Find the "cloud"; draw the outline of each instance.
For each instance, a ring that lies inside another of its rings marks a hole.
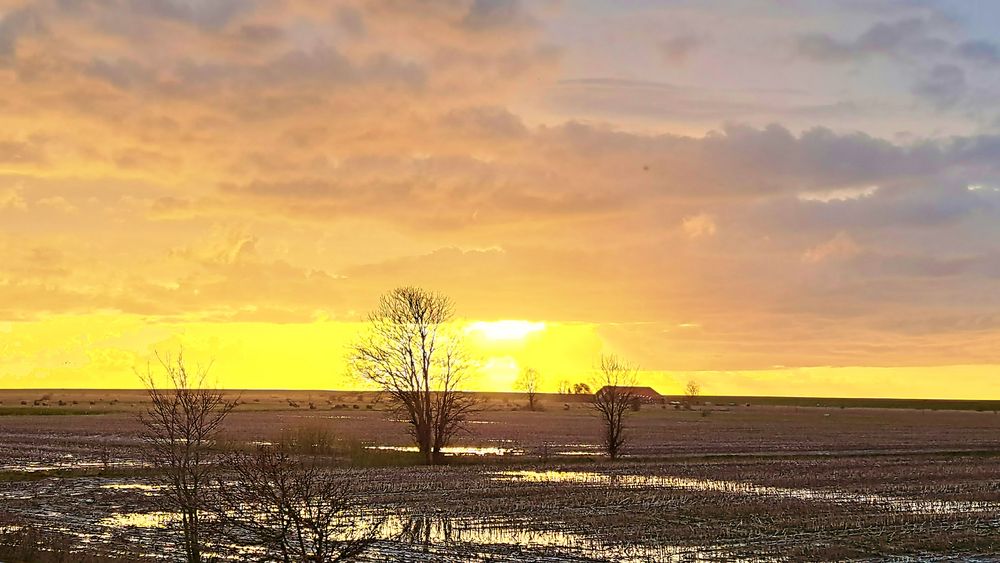
[[[490,30],[527,27],[534,26],[535,20],[524,9],[521,0],[473,0],[466,14],[462,20],[462,25],[468,28],[476,30],[490,29]]]
[[[0,59],[14,55],[16,51],[18,40],[22,37],[45,32],[45,27],[41,18],[35,11],[28,7],[22,7],[0,15]]]
[[[684,233],[688,238],[695,239],[714,236],[717,229],[716,223],[713,216],[703,213],[692,216],[686,217],[683,221],[681,226]]]
[[[528,129],[521,118],[502,107],[473,107],[457,109],[449,112],[442,118],[442,124],[466,135],[479,138],[486,137],[505,137],[514,138],[522,136],[528,133]]]
[[[358,9],[348,6],[344,6],[337,9],[336,14],[336,20],[339,26],[352,35],[358,37],[364,37],[367,33],[367,28],[365,23],[364,14]]]
[[[149,17],[176,21],[196,26],[205,29],[218,29],[227,25],[240,15],[251,11],[256,3],[256,0],[201,0],[197,1],[185,0],[127,0],[126,7],[136,14]]]
[[[982,40],[972,40],[959,43],[955,48],[956,52],[960,58],[976,63],[988,65],[995,65],[1000,64],[1000,46],[993,42]]]
[[[64,213],[74,213],[78,211],[77,207],[72,204],[69,200],[62,196],[52,196],[38,199],[36,203],[38,206],[56,209]]]
[[[685,62],[703,43],[703,38],[695,35],[677,35],[665,39],[659,43],[659,49],[664,58],[668,63],[675,64],[679,64]]]
[[[847,233],[841,232],[836,234],[833,238],[815,247],[808,249],[803,255],[802,260],[806,263],[816,264],[832,260],[844,260],[852,258],[859,255],[863,249]]]
[[[774,366],[930,363],[994,357],[1000,204],[1000,138],[967,114],[992,91],[979,69],[991,65],[991,50],[918,11],[879,13],[887,21],[823,18],[744,10],[728,24],[699,7],[671,12],[690,32],[665,37],[656,9],[632,12],[629,27],[579,11],[526,2],[345,1],[333,8],[312,2],[79,2],[31,2],[32,25],[5,12],[0,44],[5,46],[0,122],[9,136],[0,140],[0,253],[14,258],[0,265],[0,320],[44,319],[55,315],[130,315],[156,323],[284,323],[359,319],[383,290],[410,282],[452,294],[464,316],[481,320],[515,318],[579,324],[659,367],[758,369]],[[805,20],[824,26],[797,42],[802,56],[792,60],[774,54],[773,41],[787,41]],[[872,67],[826,63],[872,61]],[[833,28],[858,29],[841,37]]]
[[[826,33],[813,33],[801,35],[798,39],[796,48],[799,55],[820,62],[848,62],[867,59],[874,56],[909,57],[932,51],[943,44],[941,40],[931,35],[935,26],[923,18],[908,18],[892,22],[877,22],[851,41],[837,39]]]
[[[24,210],[28,208],[22,194],[22,190],[17,187],[6,187],[4,188],[0,188],[0,210]]]
[[[962,68],[952,64],[941,64],[933,66],[928,73],[914,85],[913,90],[915,94],[924,99],[939,109],[947,109],[957,104],[965,94],[967,90],[966,74]]]

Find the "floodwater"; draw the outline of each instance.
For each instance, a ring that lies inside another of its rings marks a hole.
[[[164,527],[169,523],[180,520],[180,515],[177,513],[163,512],[133,512],[131,513],[116,513],[109,516],[98,521],[99,526],[111,528],[159,528]]]
[[[620,543],[598,530],[570,526],[545,509],[529,517],[496,516],[480,517],[441,513],[433,510],[418,513],[405,504],[375,506],[351,515],[361,524],[384,518],[379,540],[365,558],[369,561],[401,560],[414,562],[505,561],[552,562],[557,561],[616,561],[639,563],[666,561],[744,561],[767,562],[784,560],[755,557],[738,558],[741,553],[761,553],[760,545],[745,544],[741,541],[687,545],[648,540]],[[173,536],[164,529],[177,521],[177,514],[160,511],[155,498],[162,487],[143,479],[94,478],[48,479],[0,488],[0,500],[31,521],[75,535],[82,544],[127,545],[162,558],[172,557]],[[522,484],[552,483],[597,488],[659,488],[856,505],[866,510],[883,510],[911,514],[1000,514],[1000,503],[987,501],[953,501],[858,493],[835,489],[774,487],[740,481],[692,478],[662,475],[560,470],[483,471],[482,478],[504,489]]]
[[[520,455],[524,452],[518,448],[513,447],[493,446],[483,446],[479,447],[469,446],[455,446],[442,448],[442,453],[447,456],[464,455],[491,456]],[[406,452],[415,453],[420,450],[415,446],[377,446],[366,446],[366,449],[377,450]]]
[[[497,445],[485,446],[451,446],[443,448],[442,452],[447,456],[467,455],[480,456],[516,456],[539,455],[566,456],[594,456],[601,455],[599,446],[584,444],[569,444],[563,445],[547,444],[527,450],[512,443],[508,444],[501,443]],[[369,445],[365,449],[416,453],[420,450],[415,446],[385,445]]]
[[[506,518],[461,518],[422,514],[396,514],[384,518],[375,543],[361,559],[375,561],[402,559],[408,561],[495,561],[497,557],[514,558],[519,561],[586,561],[605,560],[626,563],[646,563],[656,561],[672,561],[699,562],[720,561],[769,562],[778,560],[755,558],[739,559],[726,554],[722,546],[707,546],[658,545],[654,546],[609,544],[580,533],[551,529],[536,529],[537,523],[518,521]],[[160,528],[180,519],[178,514],[160,512],[143,513],[117,513],[101,520],[98,525],[104,528],[146,530]],[[380,517],[365,512],[354,516],[354,521],[360,526],[365,527]]]
[[[679,477],[571,471],[525,471],[498,471],[494,476],[495,480],[515,482],[533,482],[570,483],[605,487],[610,486],[628,488],[663,488],[707,492],[717,492],[742,495],[817,501],[838,504],[859,504],[898,512],[914,514],[947,514],[994,513],[1000,512],[1000,503],[991,501],[960,501],[892,496],[836,490],[763,486],[747,482]]]

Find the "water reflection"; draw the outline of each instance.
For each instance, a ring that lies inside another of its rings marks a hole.
[[[109,483],[99,486],[103,489],[124,490],[135,490],[149,493],[153,493],[164,488],[162,485],[156,485],[144,483]]]
[[[141,528],[160,528],[180,519],[179,513],[163,512],[147,512],[143,513],[135,512],[129,513],[116,513],[99,521],[98,525],[111,528],[122,528],[126,527]]]
[[[399,513],[386,518],[382,512],[368,511],[353,515],[354,524],[362,527],[377,520],[383,522],[378,541],[362,559],[376,561],[406,559],[415,554],[426,554],[436,561],[491,561],[497,558],[518,555],[529,558],[552,557],[563,561],[576,559],[605,560],[636,563],[658,561],[705,561],[732,560],[731,555],[725,558],[722,546],[652,545],[608,543],[582,532],[539,527],[542,523],[502,517],[483,518],[451,517],[433,513],[415,514]],[[162,528],[179,519],[179,514],[164,512],[118,513],[98,521],[99,525],[108,528]],[[243,553],[253,546],[231,546]]]
[[[413,514],[392,517],[387,520],[382,531],[384,537],[400,543],[410,552],[435,553],[439,557],[449,554],[465,557],[457,560],[492,560],[497,556],[512,556],[517,554],[530,559],[551,557],[563,561],[573,558],[637,563],[659,561],[752,561],[735,558],[719,546],[688,546],[661,544],[654,545],[610,543],[581,532],[539,527],[543,523],[502,517],[448,517],[436,514]]]
[[[447,456],[464,455],[491,456],[520,455],[524,452],[517,448],[512,447],[490,446],[475,447],[473,446],[454,446],[442,448],[442,453]],[[415,453],[420,450],[415,446],[366,446],[366,449],[377,450],[406,452]]]
[[[838,490],[829,490],[764,486],[746,482],[665,476],[618,474],[608,474],[593,472],[565,471],[504,471],[494,474],[494,479],[505,481],[521,482],[573,483],[586,485],[628,488],[665,488],[698,491],[828,502],[838,504],[861,504],[893,511],[918,514],[994,513],[1000,510],[1000,503],[992,501],[960,501],[889,496],[871,493],[860,493]]]

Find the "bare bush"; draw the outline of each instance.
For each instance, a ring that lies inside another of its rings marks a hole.
[[[376,385],[389,396],[397,411],[409,424],[412,437],[428,464],[441,462],[443,449],[460,430],[464,429],[468,416],[477,405],[475,397],[459,390],[471,369],[458,333],[448,331],[447,326],[453,316],[453,305],[447,297],[418,288],[406,287],[396,289],[382,297],[376,310],[369,315],[370,330],[353,348],[349,360],[353,373]]]
[[[168,508],[180,514],[183,549],[188,563],[199,563],[202,559],[203,527],[201,521],[202,514],[208,509],[206,490],[216,466],[215,446],[224,421],[236,404],[221,391],[206,385],[210,364],[191,369],[185,361],[182,351],[174,355],[155,355],[169,386],[163,390],[157,386],[157,377],[152,366],[147,364],[146,374],[139,374],[146,387],[151,404],[138,418],[143,427],[144,453],[147,460],[159,473],[165,484],[163,498]]]
[[[318,424],[306,424],[282,430],[276,442],[282,450],[290,453],[328,456],[337,453],[337,443],[334,433],[326,426]]]
[[[602,420],[604,428],[603,444],[605,451],[612,460],[618,459],[626,442],[624,419],[637,398],[634,390],[637,379],[637,368],[613,355],[602,355],[599,374],[595,386],[600,387],[593,397],[593,407]]]
[[[360,514],[363,507],[354,491],[361,474],[348,471],[335,472],[319,464],[315,458],[303,460],[277,448],[262,447],[251,453],[242,452],[234,454],[228,459],[227,466],[232,472],[231,480],[219,480],[215,504],[219,529],[234,544],[249,544],[257,548],[253,555],[248,557],[261,561],[297,562],[301,561],[326,562],[350,560],[362,553],[377,539],[384,520],[369,514]]]

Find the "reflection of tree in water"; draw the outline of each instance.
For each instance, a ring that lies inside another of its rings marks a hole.
[[[399,540],[424,547],[423,551],[427,553],[427,548],[435,544],[447,544],[453,542],[453,524],[451,519],[440,515],[430,514],[409,515],[403,521]]]

